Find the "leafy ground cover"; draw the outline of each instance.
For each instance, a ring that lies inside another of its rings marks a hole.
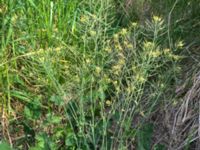
[[[198,77],[199,67],[199,52],[200,42],[199,38],[200,16],[199,12],[200,4],[197,0],[168,0],[164,1],[154,0],[120,0],[116,1],[110,0],[47,0],[43,1],[35,0],[0,0],[0,36],[1,40],[0,63],[0,112],[1,116],[0,137],[0,149],[29,149],[33,150],[60,149],[78,149],[82,150],[95,149],[117,149],[121,150],[130,149],[146,150],[150,149],[159,150],[167,149],[198,148],[198,105],[199,89],[200,85]]]

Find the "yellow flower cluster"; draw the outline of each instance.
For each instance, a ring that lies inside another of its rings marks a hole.
[[[123,28],[120,33],[122,34],[120,35],[127,35],[128,32],[127,29]]]
[[[162,18],[158,16],[153,16],[153,21],[156,22],[161,22],[162,20]]]
[[[164,53],[166,57],[173,59],[176,61],[180,60],[181,58],[181,56],[173,54],[173,52],[169,49],[167,48],[163,50]]]
[[[117,92],[121,91],[120,90],[119,82],[115,80],[116,81],[112,81],[113,84]]]
[[[111,53],[112,51],[111,47],[106,47],[105,50],[106,52]]]
[[[97,66],[95,69],[95,72],[98,76],[100,74],[101,70],[101,68]]]
[[[143,45],[145,50],[150,50],[154,49],[155,45],[153,42],[146,41],[146,43],[145,41]]]
[[[117,64],[115,64],[112,68],[112,72],[117,75],[119,75],[122,69],[122,68],[125,64],[125,57],[121,51],[118,55],[118,60]]]
[[[108,84],[109,82],[110,84],[112,80],[107,76],[109,75],[104,74],[103,81]]]
[[[153,58],[156,58],[160,56],[161,54],[160,50],[156,49],[158,50],[151,51],[149,52],[149,56]]]
[[[146,82],[146,79],[142,74],[138,73],[135,78],[136,81],[140,83],[142,83]]]
[[[117,42],[118,42],[119,36],[118,32],[117,34],[116,32],[113,37],[114,37],[114,41]]]
[[[80,21],[83,23],[85,23],[89,21],[89,17],[85,15],[83,15],[80,17]]]
[[[129,94],[133,93],[135,91],[136,87],[134,85],[130,84],[129,84],[126,89],[126,92]]]
[[[94,37],[97,35],[96,31],[92,30],[91,29],[90,34],[93,38]]]
[[[125,41],[123,42],[125,47],[129,49],[132,49],[133,47],[133,45],[129,42],[127,40],[123,40]]]
[[[183,41],[179,41],[176,45],[178,49],[179,48],[182,49],[184,45],[184,42]]]
[[[105,102],[107,106],[111,106],[112,105],[112,101],[110,100],[106,100],[106,102]]]
[[[133,28],[137,27],[138,26],[137,22],[134,22],[131,24]]]

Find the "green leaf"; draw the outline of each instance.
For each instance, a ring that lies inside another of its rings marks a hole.
[[[57,95],[53,95],[52,97],[51,95],[50,101],[54,103],[55,105],[60,106],[64,104],[63,98],[62,100],[61,97]]]
[[[54,116],[53,115],[52,120],[51,122],[55,124],[59,124],[61,122],[62,118],[63,117],[55,116]]]
[[[32,113],[30,109],[26,106],[25,105],[24,112],[25,116],[29,119],[32,119],[33,114]]]
[[[137,149],[140,150],[150,150],[151,148],[151,142],[153,131],[153,125],[151,124],[145,124],[140,130],[137,134],[137,140],[138,138],[137,145]]]
[[[9,145],[9,144],[3,141],[4,142],[0,142],[0,150],[12,150],[12,149]]]

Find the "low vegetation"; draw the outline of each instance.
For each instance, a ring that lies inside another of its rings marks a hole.
[[[168,0],[164,1],[154,0],[120,0],[116,1],[110,0],[47,0],[43,1],[35,0],[0,0],[0,80],[0,112],[1,116],[0,137],[0,149],[19,149],[42,150],[66,149],[73,150],[77,149],[81,150],[98,149],[106,150],[115,149],[123,150],[130,149],[145,150],[152,149],[157,150],[198,148],[198,127],[198,107],[194,107],[198,101],[200,84],[198,74],[199,70],[200,24],[200,15],[198,11],[200,7],[198,0]],[[179,136],[177,131],[184,133]],[[189,102],[195,103],[190,107]],[[181,128],[178,124],[182,121]]]

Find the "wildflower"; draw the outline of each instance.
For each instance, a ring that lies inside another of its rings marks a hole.
[[[152,50],[155,46],[156,45],[152,42],[145,42],[144,45],[144,49],[147,50]]]
[[[43,57],[41,57],[37,58],[41,61],[39,62],[44,62],[45,58]]]
[[[170,52],[170,50],[171,49],[167,48],[163,50],[164,52],[164,54],[169,54]]]
[[[141,110],[140,114],[142,117],[146,117],[143,110],[142,112]]]
[[[92,14],[93,19],[97,19],[97,16],[94,14]]]
[[[165,84],[164,83],[160,83],[159,86],[162,90],[163,89],[165,88]]]
[[[117,50],[122,51],[123,49],[120,44],[116,44],[115,47]]]
[[[129,44],[128,43],[126,40],[123,42],[125,46]]]
[[[107,106],[111,106],[112,103],[111,100],[106,100],[106,104]]]
[[[105,81],[108,83],[112,82],[111,81],[111,79],[107,76],[105,76]]]
[[[92,30],[91,29],[90,34],[92,37],[96,36],[97,32],[96,34],[96,31]]]
[[[129,85],[126,90],[128,94],[129,94],[133,92],[134,92],[136,87],[132,85]]]
[[[110,47],[106,47],[105,50],[106,52],[111,53],[112,51],[112,49]]]
[[[177,61],[181,59],[182,58],[178,55],[171,55],[172,58]]]
[[[149,54],[150,56],[154,58],[159,57],[161,53],[159,52],[161,51],[157,50],[155,51],[151,51]]]
[[[119,81],[113,81],[114,86],[117,86],[118,82]]]
[[[132,49],[133,47],[133,45],[129,43],[128,45],[127,43],[127,48]]]
[[[88,21],[88,17],[86,15],[82,15],[80,19],[81,22],[83,23]]]
[[[126,35],[127,33],[127,29],[123,28],[121,31],[122,36],[123,35]]]
[[[120,87],[118,86],[115,88],[118,93],[120,91]]]
[[[121,65],[116,65],[112,67],[112,69],[114,73],[114,74],[118,75],[120,73],[121,69]]]
[[[143,76],[138,74],[136,77],[136,81],[138,81],[140,83],[144,83],[146,80]]]
[[[96,74],[99,74],[101,72],[101,68],[100,67],[96,67],[95,70]]]
[[[132,25],[133,28],[137,27],[138,23],[137,25],[137,22],[133,22]]]
[[[184,44],[183,41],[179,41],[177,44],[177,48],[183,48]]]
[[[132,66],[131,69],[132,67],[132,71],[136,72],[137,68],[136,66]]]
[[[158,16],[153,16],[154,23],[155,22],[160,22],[162,19]]]
[[[88,57],[88,59],[86,59],[86,63],[89,64],[91,63],[91,61]]]
[[[118,64],[120,65],[124,65],[125,64],[125,60],[123,58],[119,60]]]
[[[11,21],[14,25],[15,24],[18,18],[19,17],[15,14],[14,14],[11,19]]]
[[[56,46],[55,51],[59,51],[63,48],[61,47],[57,47]]]
[[[118,84],[118,81],[113,81],[113,85],[114,85],[116,91],[119,92],[120,90],[120,88]]]
[[[119,35],[117,34],[118,33],[114,34],[114,39],[116,42],[119,38]]]

